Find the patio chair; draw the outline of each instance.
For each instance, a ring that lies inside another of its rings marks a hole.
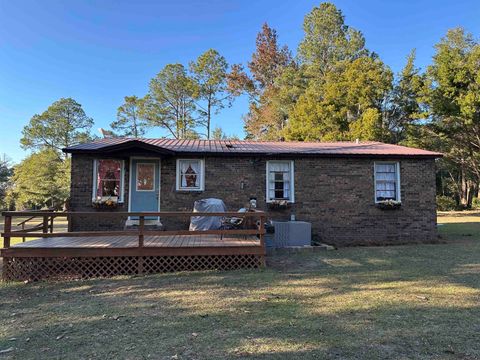
[[[255,210],[245,208],[241,208],[238,212],[238,216],[226,217],[222,218],[222,224],[221,229],[229,230],[242,229],[247,229],[251,226],[253,229],[253,226],[259,226],[258,222],[252,223],[253,218],[245,215],[250,212]],[[246,240],[247,236],[245,233],[244,237]],[[220,238],[223,239],[223,233]]]

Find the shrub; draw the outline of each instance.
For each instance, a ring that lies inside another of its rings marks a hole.
[[[472,209],[480,210],[480,198],[473,198],[472,203]]]
[[[456,208],[456,203],[454,199],[450,197],[441,195],[436,197],[437,206],[437,210],[442,211],[448,211],[455,210]]]

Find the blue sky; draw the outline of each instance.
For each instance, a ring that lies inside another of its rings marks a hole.
[[[303,35],[302,26],[303,18],[319,1],[216,1],[54,1],[0,0],[0,154],[7,153],[16,163],[28,154],[19,147],[22,128],[34,114],[43,112],[51,103],[62,97],[74,97],[95,121],[95,128],[108,127],[125,95],[143,96],[147,90],[149,80],[166,64],[179,62],[185,65],[209,48],[215,48],[231,63],[248,62],[255,47],[255,37],[263,23],[267,22],[278,31],[280,43],[288,45],[294,52]],[[406,56],[412,48],[417,48],[417,66],[424,67],[429,63],[434,50],[433,45],[452,27],[463,26],[477,37],[480,36],[480,1],[367,1],[343,0],[334,2],[346,15],[346,23],[362,31],[367,39],[367,47],[375,52],[396,72],[403,66]],[[228,133],[243,136],[242,116],[247,110],[247,100],[240,98],[233,105],[214,118],[215,125],[219,125]],[[161,136],[160,131],[151,131],[148,136]]]

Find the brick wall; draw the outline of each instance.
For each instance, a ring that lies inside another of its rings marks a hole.
[[[124,180],[125,188],[125,192],[124,196],[125,202],[113,210],[97,210],[92,208],[93,182],[93,165],[95,157],[83,155],[72,155],[71,178],[70,197],[69,206],[71,211],[78,212],[90,212],[94,213],[100,211],[116,212],[117,211],[128,211],[128,193],[129,185],[128,181],[129,177],[128,171],[129,167],[128,159],[124,159],[126,168]],[[72,231],[87,231],[100,230],[123,229],[126,218],[114,217],[103,217],[92,215],[85,216],[72,216],[70,223]]]
[[[374,160],[358,158],[311,158],[295,159],[295,203],[288,210],[272,211],[267,209],[265,199],[266,173],[265,168],[267,159],[259,157],[206,157],[205,162],[205,192],[179,192],[175,190],[176,163],[175,158],[164,158],[161,162],[161,211],[190,211],[195,200],[211,197],[223,199],[229,210],[235,210],[247,204],[250,197],[256,197],[259,208],[267,211],[270,219],[290,219],[291,212],[295,214],[297,219],[311,222],[314,240],[341,246],[376,244],[395,244],[411,242],[430,242],[436,240],[435,183],[435,163],[433,159],[415,159],[401,160],[401,184],[402,206],[396,210],[381,210],[374,205]],[[71,207],[73,211],[94,211],[91,206],[93,157],[81,155],[74,155],[72,161],[72,190]],[[88,222],[84,219],[79,219],[72,223],[74,230],[111,228],[112,224],[97,218]],[[128,211],[128,160],[126,160],[125,187],[125,204],[116,210]],[[171,228],[178,224],[166,222],[166,226]]]

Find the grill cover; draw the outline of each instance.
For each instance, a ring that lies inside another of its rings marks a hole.
[[[191,231],[212,230],[216,230],[221,228],[222,224],[222,217],[216,216],[193,216],[190,223],[189,230]],[[208,198],[195,201],[194,206],[193,212],[226,212],[226,207],[223,200],[214,198]]]

